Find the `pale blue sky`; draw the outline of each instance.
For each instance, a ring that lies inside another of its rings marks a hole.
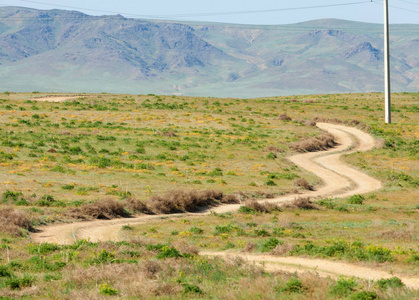
[[[250,24],[287,24],[323,18],[332,18],[377,23],[383,23],[383,4],[382,0],[333,0],[242,0],[150,0],[143,1],[121,0],[0,0],[0,6],[19,6],[43,9],[56,9],[76,10],[92,15],[99,15],[119,13],[127,17],[144,18],[157,18],[192,21],[205,21]],[[419,24],[419,0],[389,0],[390,6],[390,23],[412,23]],[[307,8],[322,5],[326,6],[321,8]],[[358,3],[348,5],[350,3]]]

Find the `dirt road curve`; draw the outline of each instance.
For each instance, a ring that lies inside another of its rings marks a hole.
[[[82,96],[59,96],[49,95],[51,96],[37,97],[36,97],[30,100],[32,100],[44,102],[63,102],[67,100],[77,99],[81,97]]]
[[[317,123],[318,127],[333,134],[339,143],[337,147],[325,151],[300,154],[290,157],[290,161],[302,168],[317,175],[324,183],[317,190],[306,192],[297,196],[324,197],[342,197],[379,190],[382,186],[379,181],[347,165],[340,160],[340,155],[360,151],[366,151],[375,147],[375,140],[368,134],[355,128],[339,125],[324,123]],[[156,222],[163,217],[167,218],[167,215],[155,215],[151,216],[141,216],[134,218],[103,221],[92,221],[43,227],[41,232],[32,234],[33,242],[46,242],[64,244],[71,244],[77,239],[88,239],[95,241],[120,240],[121,227],[125,225],[133,225],[146,222]],[[270,271],[284,270],[293,272],[314,271],[322,276],[348,275],[368,279],[374,279],[392,277],[389,273],[349,264],[324,260],[288,257],[279,257],[244,254],[234,254],[253,262],[263,262],[266,269]],[[234,211],[238,209],[241,205],[225,205],[210,209],[204,213],[169,215],[170,218],[205,215],[214,212],[220,213]],[[297,195],[287,195],[272,199],[260,200],[278,203],[294,200]],[[403,278],[404,283],[410,287],[419,288],[419,278]],[[224,252],[212,253],[207,251],[201,254],[214,255],[228,255]]]
[[[296,257],[281,257],[269,255],[247,254],[230,252],[200,252],[200,255],[215,256],[229,258],[239,257],[250,263],[261,264],[267,272],[283,271],[301,274],[306,272],[316,274],[321,277],[325,277],[338,278],[343,275],[345,276],[362,278],[362,279],[375,281],[384,278],[390,278],[397,275],[388,272],[377,270],[362,266],[342,262],[325,260],[326,259],[311,259]],[[400,278],[407,287],[415,289],[419,289],[419,278],[412,278],[400,276],[396,276]]]

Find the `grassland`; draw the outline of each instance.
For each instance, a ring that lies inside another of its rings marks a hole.
[[[2,209],[0,296],[38,298],[102,298],[114,294],[124,298],[167,298],[171,297],[228,299],[273,298],[291,299],[359,297],[378,296],[385,299],[414,299],[419,293],[390,283],[370,283],[361,281],[325,279],[309,275],[297,277],[291,274],[266,274],[261,269],[238,260],[225,261],[197,256],[198,250],[220,250],[258,252],[272,252],[278,255],[308,256],[350,261],[407,276],[419,276],[418,204],[419,194],[419,94],[394,94],[394,125],[383,124],[382,94],[321,95],[248,99],[227,99],[142,95],[85,94],[62,103],[40,102],[33,99],[40,93],[24,94],[4,93],[0,98],[0,154]],[[295,206],[264,214],[247,208],[236,213],[162,220],[123,229],[125,243],[77,241],[74,245],[34,244],[28,239],[28,231],[43,225],[99,217],[87,211],[99,203],[115,201],[125,215],[139,213],[129,202],[136,201],[152,206],[152,198],[174,190],[215,190],[242,200],[289,193],[302,188],[295,185],[296,180],[305,179],[312,187],[320,184],[316,178],[284,159],[292,154],[291,143],[321,135],[320,130],[310,124],[314,118],[348,123],[364,128],[381,141],[382,147],[365,153],[353,153],[344,160],[384,182],[384,190],[356,198],[320,200],[317,210],[305,210]]]

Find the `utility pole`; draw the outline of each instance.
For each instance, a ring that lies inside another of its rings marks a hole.
[[[389,124],[391,123],[391,96],[390,73],[390,55],[389,32],[389,17],[388,4],[388,0],[383,0],[384,6],[384,61],[385,83],[385,122]]]

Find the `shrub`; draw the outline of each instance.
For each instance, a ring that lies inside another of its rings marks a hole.
[[[278,114],[277,120],[286,121],[290,121],[293,119],[286,114],[280,114],[279,116]]]
[[[377,281],[378,286],[382,289],[384,290],[388,288],[399,288],[404,286],[404,283],[397,277],[390,277],[392,278],[385,279],[381,279]]]
[[[52,206],[57,203],[57,199],[56,201],[51,195],[47,195],[42,196],[40,200],[35,203],[35,204],[39,206],[43,206],[47,207]]]
[[[2,195],[2,200],[4,203],[15,202],[24,197],[22,192],[16,192],[8,190],[6,190]]]
[[[279,288],[280,291],[290,293],[300,293],[304,292],[305,288],[304,288],[300,279],[296,278],[291,278],[291,279],[287,281],[284,287]]]
[[[330,289],[330,293],[337,296],[346,297],[350,295],[354,290],[357,285],[357,284],[354,278],[344,279],[345,278],[340,278]]]
[[[182,285],[184,288],[184,292],[185,294],[190,293],[201,294],[204,292],[198,286],[186,283],[182,283]]]
[[[324,133],[319,136],[315,138],[311,138],[292,143],[289,147],[293,150],[297,151],[298,152],[311,152],[323,150],[334,147],[337,144],[335,140],[334,136],[328,133]]]
[[[74,210],[77,211],[81,211],[81,213],[87,216],[92,217],[98,219],[111,219],[117,217],[122,217],[127,215],[122,204],[110,198],[106,198],[93,203],[88,204],[83,206],[79,209]]]
[[[89,263],[98,264],[103,264],[110,263],[114,262],[116,258],[115,253],[110,252],[105,249],[102,249],[99,253],[95,253],[94,257],[89,261]]]
[[[12,273],[9,271],[7,266],[0,266],[0,277],[12,277]]]
[[[299,178],[295,180],[294,183],[295,186],[300,187],[306,190],[313,190],[313,187],[309,184],[307,180],[303,178]]]
[[[270,159],[276,159],[277,157],[277,155],[275,153],[271,152],[267,155],[267,157],[265,158]]]
[[[235,230],[236,228],[236,227],[229,224],[230,225],[222,226],[216,225],[214,233],[214,235],[218,235],[224,233],[229,233]]]
[[[357,194],[352,196],[348,199],[348,203],[351,204],[357,204],[361,205],[365,199],[363,195]]]
[[[30,287],[36,280],[36,278],[27,274],[26,274],[22,277],[12,277],[6,281],[7,285],[12,289],[19,289],[23,287]]]
[[[40,254],[45,255],[60,249],[61,248],[59,245],[50,243],[42,243],[40,244],[30,244],[29,249],[29,253],[32,254]]]
[[[266,213],[270,213],[274,211],[281,211],[280,207],[276,204],[267,202],[261,203],[257,201],[253,200],[246,202],[245,206],[242,206],[239,210],[239,212],[241,208],[241,212],[252,213],[259,212]]]
[[[153,212],[168,214],[182,212],[191,212],[195,211],[200,207],[208,206],[212,205],[216,205],[220,203],[237,203],[238,200],[236,196],[230,195],[225,197],[221,191],[210,190],[198,191],[191,191],[175,190],[167,193],[163,196],[152,196],[150,199],[150,206]]]
[[[104,283],[99,285],[99,293],[103,295],[110,295],[108,296],[118,295],[119,293],[118,289],[116,289],[112,288],[109,284]]]
[[[160,251],[157,256],[158,259],[169,258],[173,258],[182,257],[182,256],[179,251],[175,248],[167,246],[165,246],[161,248]]]
[[[271,251],[277,246],[281,244],[283,244],[283,242],[278,240],[278,239],[271,237],[273,238],[270,238],[265,242],[261,244],[260,249],[261,252],[267,252]]]
[[[294,208],[306,210],[317,210],[318,208],[310,199],[310,197],[299,197],[290,202],[283,205],[283,206],[287,208]]]
[[[25,212],[8,207],[6,208],[0,208],[0,227],[3,232],[7,232],[13,234],[18,235],[22,234],[21,228],[22,229],[32,230],[31,222],[29,216]]]
[[[205,231],[204,230],[200,228],[193,226],[195,227],[192,227],[188,230],[191,232],[197,234],[201,234]]]
[[[125,200],[125,204],[128,209],[134,212],[139,212],[147,214],[152,214],[152,212],[148,206],[143,202],[137,199],[131,197],[126,199]]]
[[[277,186],[277,185],[272,179],[268,179],[266,182],[266,185],[269,186]]]
[[[250,214],[256,214],[256,210],[250,207],[246,206],[241,206],[238,211],[239,213]]]
[[[378,296],[376,292],[370,291],[359,291],[361,292],[357,292],[351,295],[350,299],[353,300],[374,300],[378,298]]]

